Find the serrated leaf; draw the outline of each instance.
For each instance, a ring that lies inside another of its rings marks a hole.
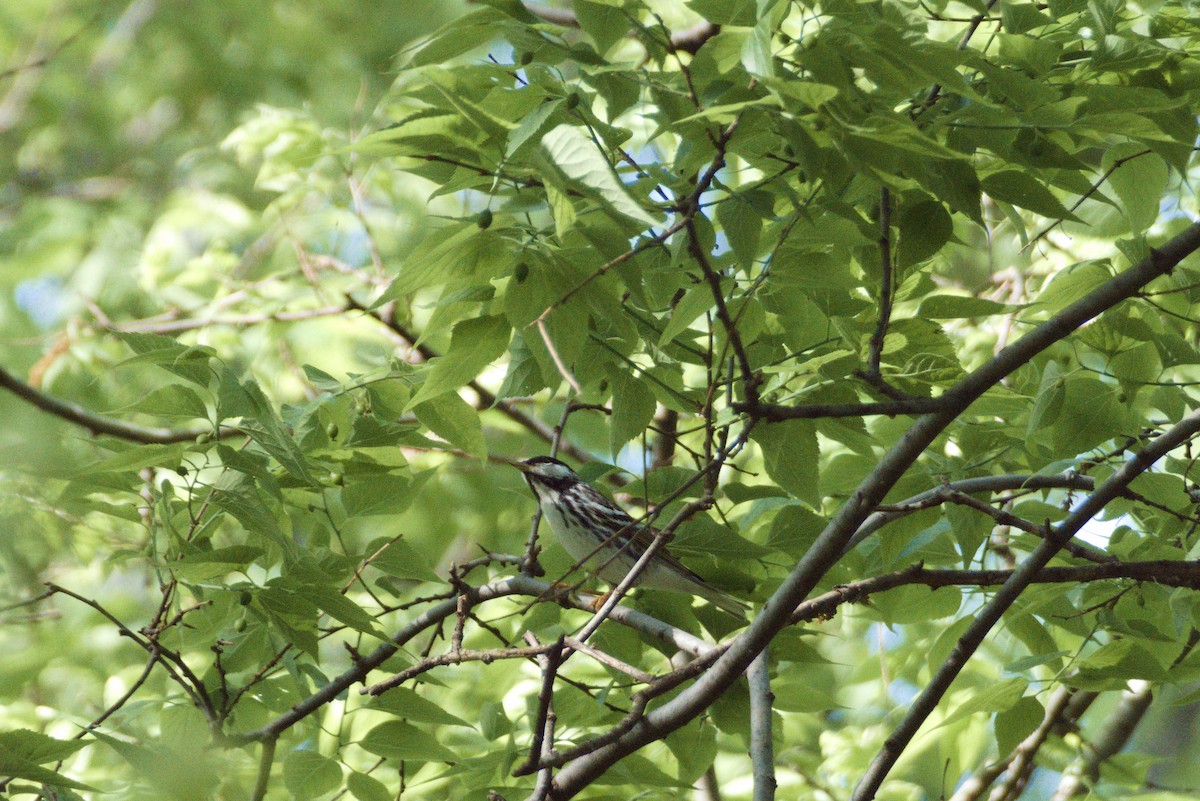
[[[1067,210],[1060,200],[1056,197],[1040,182],[1027,173],[1016,170],[1004,170],[985,177],[981,183],[983,191],[995,199],[1000,200],[1050,218],[1062,219],[1080,222],[1079,218]]]
[[[295,799],[308,799],[317,797],[333,791],[341,785],[343,774],[339,763],[312,750],[294,750],[287,755],[283,762],[283,773],[284,783]]]
[[[135,402],[125,407],[119,411],[137,411],[162,417],[189,419],[208,419],[208,408],[197,392],[188,387],[176,384],[172,384],[153,390]]]
[[[502,355],[506,350],[512,329],[504,315],[494,315],[465,320],[454,326],[450,347],[446,354],[432,360],[426,380],[408,404],[408,411],[423,402],[455,390],[472,380],[486,367]]]
[[[482,460],[486,459],[487,449],[478,412],[469,404],[454,392],[416,406],[412,410],[419,420],[432,431],[452,444]]]
[[[387,474],[370,474],[349,478],[341,493],[342,506],[348,518],[398,514],[406,510],[414,500],[419,483],[410,477]]]
[[[402,539],[394,539],[390,541],[380,538],[372,542],[365,550],[365,555],[373,567],[396,578],[438,582],[442,580],[428,565],[427,560],[414,548]]]
[[[946,726],[971,715],[982,713],[994,713],[1009,709],[1016,705],[1023,696],[1029,684],[1025,679],[1014,678],[987,686],[975,688],[970,692],[968,699],[957,707],[941,722],[940,726]]]
[[[740,196],[734,195],[717,207],[717,218],[735,255],[741,264],[747,267],[753,264],[757,255],[763,221],[763,217]]]
[[[819,507],[818,476],[819,451],[814,422],[805,420],[791,420],[757,427],[751,437],[758,443],[763,452],[765,466],[767,473],[777,485],[793,496]]]
[[[137,355],[118,364],[117,367],[127,364],[142,363],[156,364],[178,376],[201,386],[207,386],[212,377],[209,361],[216,355],[216,351],[210,347],[200,346],[186,346],[174,339],[160,334],[148,333],[113,331],[115,335],[127,344]]]
[[[569,179],[577,185],[597,194],[607,205],[620,214],[638,222],[647,227],[658,225],[660,221],[632,198],[594,142],[575,127],[561,124],[543,136],[542,145],[547,157]]]
[[[186,801],[206,801],[219,783],[220,778],[210,758],[201,750],[186,754],[158,745],[144,745],[125,742],[94,730],[93,735],[118,753],[139,774],[164,797]]]
[[[474,728],[471,724],[462,719],[447,712],[439,705],[420,695],[407,687],[397,687],[382,695],[372,699],[368,705],[370,709],[382,711],[410,721],[443,725],[450,725]]]
[[[672,341],[703,313],[714,305],[711,289],[706,285],[698,284],[687,290],[683,297],[670,312],[670,317],[657,343],[660,348],[664,347]]]
[[[949,240],[953,233],[953,224],[949,214],[945,210],[941,203],[934,201],[925,201],[902,207],[899,222],[900,238],[896,261],[902,267],[914,265],[923,261],[937,253]]]
[[[347,780],[347,790],[359,801],[394,801],[394,795],[381,781],[363,773],[352,771]]]
[[[454,752],[438,743],[431,733],[400,721],[387,721],[373,728],[358,744],[369,752],[389,759],[419,762],[455,762],[458,758]]]
[[[1135,233],[1143,232],[1158,219],[1162,193],[1168,179],[1168,167],[1161,157],[1134,143],[1119,143],[1105,151],[1101,164],[1107,169],[1115,168],[1108,180],[1116,193],[1131,228]],[[1124,158],[1124,163],[1116,166]]]
[[[983,298],[954,295],[928,295],[921,303],[917,313],[918,317],[930,319],[951,319],[979,317],[1014,313],[1026,307],[1022,305],[1009,305]]]
[[[622,369],[613,365],[608,372],[608,377],[612,390],[612,412],[610,424],[610,448],[614,457],[626,443],[643,434],[653,419],[656,407],[656,401],[652,392],[640,381]]]

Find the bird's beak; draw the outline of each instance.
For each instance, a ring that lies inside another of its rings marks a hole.
[[[531,469],[529,465],[528,465],[523,462],[510,462],[511,466],[515,468],[519,471],[523,473],[528,473]]]

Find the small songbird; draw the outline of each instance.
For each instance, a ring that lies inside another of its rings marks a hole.
[[[568,554],[604,581],[614,585],[620,582],[653,541],[656,531],[647,525],[638,523],[622,508],[581,479],[569,466],[554,458],[539,456],[513,464],[522,473],[539,503],[544,517]],[[636,586],[698,596],[731,614],[743,619],[748,606],[710,585],[661,546],[637,577]]]

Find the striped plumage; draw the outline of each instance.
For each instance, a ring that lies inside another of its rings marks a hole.
[[[618,505],[583,481],[568,465],[550,457],[538,456],[513,465],[521,471],[540,504],[545,519],[568,554],[604,581],[615,585],[621,581],[653,540],[654,529],[636,524],[633,518]],[[710,585],[670,554],[665,547],[660,547],[648,565],[641,571],[636,582],[638,586],[699,596],[734,616],[743,617],[748,606]]]

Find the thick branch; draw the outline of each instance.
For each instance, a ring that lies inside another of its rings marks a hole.
[[[937,398],[914,398],[892,401],[861,403],[839,403],[788,405],[756,402],[751,400],[733,403],[733,410],[773,422],[794,419],[810,419],[860,417],[883,415],[891,417],[898,415],[919,415],[933,413],[946,406],[947,402],[945,395]]]
[[[912,705],[902,721],[889,737],[851,796],[851,801],[864,801],[874,798],[885,777],[926,719],[933,711],[967,661],[1000,618],[1064,544],[1138,477],[1169,452],[1187,442],[1200,432],[1200,412],[1195,412],[1173,427],[1132,457],[1055,528],[1051,536],[1046,537],[985,606],[979,611],[950,654]]]
[[[748,628],[701,678],[674,698],[654,710],[613,743],[565,767],[555,779],[557,798],[571,798],[628,753],[677,729],[704,711],[732,684],[754,658],[787,623],[792,612],[833,565],[847,546],[849,538],[938,435],[988,389],[1052,344],[1062,340],[1085,323],[1134,294],[1152,280],[1169,272],[1177,263],[1200,247],[1200,224],[1195,224],[1145,259],[1071,305],[989,360],[948,393],[952,398],[943,409],[920,418],[907,433],[882,459],[846,502]]]

